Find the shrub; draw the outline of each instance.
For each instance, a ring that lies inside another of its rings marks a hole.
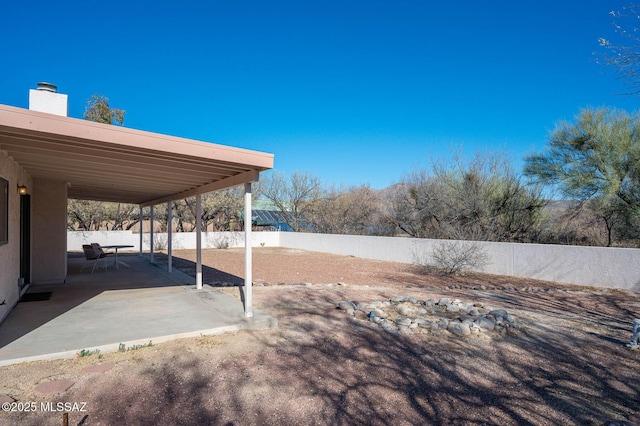
[[[97,356],[101,357],[100,352],[101,352],[100,349],[90,350],[82,349],[82,350],[78,352],[78,356],[81,357],[86,357],[94,355],[99,355]]]
[[[429,254],[419,253],[414,254],[414,263],[419,266],[422,273],[438,272],[447,275],[451,275],[462,274],[467,271],[473,270],[478,271],[483,269],[489,259],[485,249],[478,242],[462,241],[442,241],[435,245]]]
[[[225,249],[229,248],[230,244],[230,238],[224,235],[219,235],[211,239],[211,242],[215,249]]]

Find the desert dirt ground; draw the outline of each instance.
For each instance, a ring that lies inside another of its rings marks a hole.
[[[279,330],[239,333],[179,340],[121,353],[110,353],[65,360],[27,363],[0,368],[0,393],[20,402],[83,402],[85,411],[69,413],[69,424],[98,425],[290,425],[599,425],[609,420],[623,420],[640,411],[640,352],[627,349],[633,318],[640,318],[640,293],[556,284],[548,282],[484,275],[453,277],[420,274],[410,265],[280,248],[258,248],[254,250],[254,307],[278,318]],[[422,299],[449,297],[509,310],[525,327],[518,335],[487,339],[457,337],[446,334],[391,335],[352,317],[335,307],[340,300],[361,302],[387,299],[401,294]],[[236,249],[211,249],[203,253],[204,282],[237,283],[243,273],[243,251]],[[0,425],[62,425],[62,412],[30,412],[0,412]],[[66,392],[45,396],[33,392],[37,384],[66,378],[74,383]],[[174,266],[192,275],[195,271],[193,251],[175,251]],[[228,286],[219,290],[240,298],[240,287]],[[86,367],[103,366],[106,372],[87,374]]]

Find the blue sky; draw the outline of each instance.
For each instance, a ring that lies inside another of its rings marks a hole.
[[[611,10],[620,10],[627,2],[586,0],[581,2],[541,1],[327,1],[179,1],[43,2],[27,1],[6,3],[0,16],[0,103],[28,108],[28,91],[39,81],[51,82],[69,96],[70,115],[81,118],[87,98],[96,93],[109,97],[111,106],[126,110],[125,126],[135,128],[274,153],[276,169],[289,173],[295,170],[312,173],[328,184],[389,186],[417,167],[425,167],[431,158],[448,159],[451,145],[466,152],[505,150],[514,160],[515,169],[520,170],[523,156],[545,147],[548,134],[560,119],[570,120],[585,106],[612,106],[635,112],[639,98],[620,95],[626,90],[615,71],[595,62],[599,37],[613,37]]]

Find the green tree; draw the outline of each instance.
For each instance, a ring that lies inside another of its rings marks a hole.
[[[430,169],[419,170],[407,176],[403,182],[395,187],[388,212],[389,220],[404,232],[413,237],[470,240],[505,241],[531,241],[535,239],[544,203],[537,188],[525,186],[512,169],[505,155],[480,153],[469,161],[464,161],[455,155],[451,163],[433,163]]]
[[[101,95],[94,94],[91,98],[87,99],[87,104],[83,116],[85,120],[107,124],[118,125],[122,126],[124,123],[125,110],[118,109],[110,107],[108,98]]]
[[[90,200],[68,200],[68,229],[94,230],[105,229],[120,230],[129,229],[139,221],[139,216],[134,205],[117,203],[107,203]],[[107,97],[95,94],[87,100],[87,104],[83,116],[85,120],[114,125],[123,125],[125,110],[110,108]]]
[[[607,228],[609,236],[608,245],[611,245],[613,231],[621,232],[620,223],[632,224],[640,211],[640,116],[613,109],[603,108],[589,108],[581,111],[575,118],[575,123],[561,122],[551,134],[546,152],[533,154],[525,158],[524,173],[538,183],[558,189],[565,198],[581,201],[580,206],[588,202],[591,208],[598,212]],[[629,228],[624,232],[629,235]]]

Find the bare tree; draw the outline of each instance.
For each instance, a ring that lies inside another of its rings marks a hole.
[[[305,229],[305,215],[310,212],[312,208],[323,196],[320,182],[317,177],[305,172],[305,173],[294,171],[288,179],[284,173],[274,171],[259,182],[257,192],[274,204],[282,214],[285,221],[294,231],[298,232]]]
[[[636,23],[640,17],[640,7],[632,2],[618,11],[613,11],[609,12],[614,19],[612,24],[614,29],[614,38],[601,37],[598,39],[600,46],[606,49],[606,53],[601,56],[599,60],[606,65],[613,66],[631,89],[630,94],[636,94],[640,93],[640,37],[637,36],[638,31],[638,27]]]
[[[104,203],[87,200],[83,200],[69,199],[67,205],[67,228],[70,230],[74,230],[93,231],[101,229],[107,219],[107,215]]]
[[[242,194],[237,187],[229,189],[203,194],[201,204],[202,212],[201,217],[202,229],[205,230],[212,226],[214,231],[225,231],[236,230],[241,226]],[[175,228],[177,232],[193,232],[196,228],[196,197],[185,199],[172,201],[173,215],[173,220],[175,224]]]
[[[312,206],[308,215],[308,219],[313,225],[315,232],[324,233],[362,235],[380,234],[380,222],[381,218],[380,201],[377,192],[366,186],[360,186],[351,188],[331,189],[325,192],[325,195]]]
[[[83,230],[87,231],[108,230],[130,230],[139,220],[138,206],[130,204],[107,202],[101,202],[89,200],[83,200],[69,199],[67,205],[67,228],[70,230]]]
[[[105,208],[108,216],[107,221],[110,225],[110,230],[129,230],[139,222],[139,208],[137,205],[124,203],[105,203]]]
[[[191,232],[195,227],[195,222],[192,218],[191,212],[187,204],[186,200],[175,200],[171,202],[174,220],[176,224],[176,232]]]

